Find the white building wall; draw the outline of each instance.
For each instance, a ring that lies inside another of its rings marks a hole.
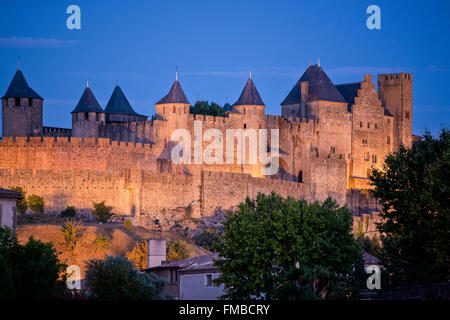
[[[7,199],[0,198],[0,227],[8,226],[12,229],[16,228],[15,227],[14,218],[14,214],[16,206],[16,199],[12,199],[6,198]]]
[[[206,286],[206,277],[208,274],[212,275],[212,278],[215,279],[219,277],[220,273],[200,273],[198,274],[192,274],[180,275],[179,282],[180,280],[180,300],[217,300],[220,296],[224,294],[223,285],[218,286]]]

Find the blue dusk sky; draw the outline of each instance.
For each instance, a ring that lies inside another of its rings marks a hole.
[[[299,1],[235,1],[231,0],[149,1],[83,1],[79,0],[63,1],[0,1],[0,92],[4,95],[17,68],[17,60],[20,55],[21,67],[30,86],[44,98],[44,125],[70,128],[72,112],[85,87],[87,79],[101,106],[105,107],[117,81],[137,113],[149,115],[155,113],[154,104],[167,93],[175,78],[175,65],[179,70],[179,80],[192,105],[197,99],[214,101],[222,105],[227,102],[234,103],[238,98],[251,70],[253,79],[267,108],[267,114],[280,114],[280,104],[311,61],[315,65],[319,56],[321,65],[335,84],[362,81],[364,74],[372,74],[374,83],[379,73],[408,72],[413,74],[413,134],[423,134],[426,127],[435,135],[442,126],[450,124],[450,1]],[[74,4],[81,8],[81,30],[70,30],[66,27],[67,7]],[[370,30],[366,27],[367,7],[374,4],[381,8],[381,30]]]

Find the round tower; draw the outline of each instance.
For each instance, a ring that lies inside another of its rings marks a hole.
[[[6,93],[2,98],[2,137],[18,137],[41,136],[43,127],[43,98],[38,95],[34,90],[29,87],[21,70],[18,69]]]
[[[234,110],[242,115],[242,128],[246,129],[249,128],[257,129],[261,129],[265,127],[265,105],[261,98],[257,89],[251,77],[251,72],[249,78],[238,100],[232,106]]]
[[[161,130],[166,132],[161,132],[161,136],[165,136],[164,144],[166,145],[170,138],[172,133],[176,129],[188,129],[188,122],[190,110],[190,104],[178,80],[178,74],[168,94],[161,99],[155,104],[156,114],[156,120],[166,120],[165,126],[161,126]]]
[[[235,129],[241,129],[242,136],[237,138],[241,140],[241,150],[235,150],[235,159],[239,162],[238,158],[241,157],[241,171],[258,177],[262,176],[262,165],[258,156],[263,151],[259,149],[259,129],[265,129],[265,106],[253,81],[252,82],[251,72],[249,78],[238,100],[233,105],[233,109],[231,112],[238,113],[240,116],[236,124],[240,123],[240,128],[238,127]],[[269,133],[266,138],[270,139]]]
[[[88,137],[99,138],[99,133],[100,127],[105,124],[105,114],[91,90],[88,83],[76,107],[72,112],[72,137],[79,137],[83,138]]]

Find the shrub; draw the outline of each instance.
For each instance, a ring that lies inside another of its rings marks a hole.
[[[133,263],[134,267],[138,269],[143,269],[147,267],[147,255],[148,245],[147,241],[143,241],[143,242],[136,244],[132,250],[127,253],[126,254],[126,258]]]
[[[220,236],[222,232],[223,228],[210,228],[207,230],[205,230],[200,233],[195,235],[194,239],[197,246],[201,246],[207,250],[214,252],[216,251],[216,247],[220,242]]]
[[[65,210],[61,212],[61,217],[68,218],[72,218],[76,216],[76,210],[74,206],[67,206]]]
[[[97,220],[99,222],[105,223],[111,220],[114,215],[115,214],[110,211],[112,211],[112,207],[110,206],[106,206],[104,201],[98,203],[94,202],[93,201],[94,208],[93,215]]]
[[[80,221],[73,219],[66,218],[66,221],[61,231],[63,235],[65,242],[66,248],[74,255],[76,251],[82,243],[84,235],[84,231],[85,229]]]
[[[169,241],[167,244],[167,260],[170,261],[176,261],[185,259],[189,258],[190,255],[192,251],[192,246],[187,243],[186,241],[182,240],[177,240],[173,241]]]
[[[122,257],[116,257],[108,256],[103,260],[89,260],[86,264],[86,287],[91,298],[102,300],[145,300],[160,299],[159,295],[163,286],[165,285],[165,281],[154,274],[155,273],[147,274],[141,273],[133,267],[133,263]]]
[[[96,248],[96,250],[103,250],[105,251],[109,249],[111,244],[111,240],[109,237],[100,235],[101,234],[97,234],[95,240],[94,239],[94,244]]]
[[[28,208],[28,203],[26,197],[26,192],[20,187],[15,187],[11,189],[18,192],[20,192],[22,195],[22,199],[18,199],[16,202],[16,204],[17,212],[18,212],[23,215],[24,214],[25,214]]]
[[[33,194],[34,195],[30,195],[27,200],[28,202],[29,208],[34,212],[43,214],[44,212],[45,201],[44,201],[43,197],[38,196]]]
[[[65,279],[65,270],[66,266],[59,261],[57,253],[53,247],[52,243],[44,243],[31,237],[25,245],[18,244],[17,235],[8,228],[0,228],[0,298],[17,299],[40,299],[51,298],[53,294],[58,287]]]
[[[130,219],[125,219],[123,225],[124,223],[124,227],[127,231],[128,230],[130,229],[132,224]]]

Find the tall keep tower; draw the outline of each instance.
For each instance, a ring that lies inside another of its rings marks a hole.
[[[43,98],[41,97],[32,89],[28,85],[21,70],[18,69],[6,93],[2,98],[2,137],[16,137],[39,136],[42,134],[43,124]]]
[[[412,75],[407,73],[387,74],[378,75],[378,93],[383,106],[393,115],[394,119],[393,128],[394,128],[393,139],[393,147],[395,151],[402,144],[409,148],[412,144]]]

